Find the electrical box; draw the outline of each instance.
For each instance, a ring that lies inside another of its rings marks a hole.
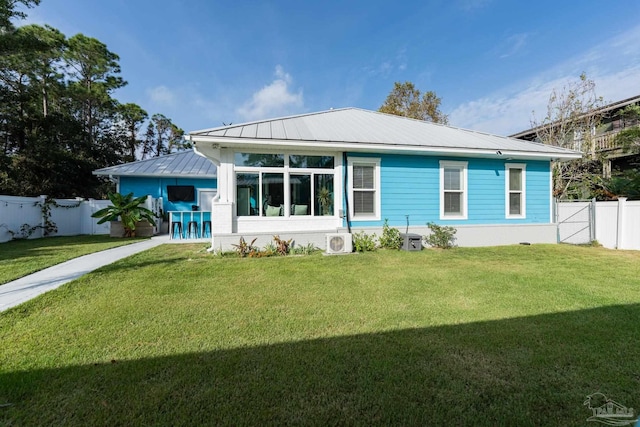
[[[408,233],[401,233],[402,241],[403,241],[401,249],[407,251],[422,251],[422,236],[418,234]]]

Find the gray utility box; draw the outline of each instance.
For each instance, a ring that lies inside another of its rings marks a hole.
[[[408,233],[401,233],[400,235],[402,239],[402,245],[401,249],[407,251],[418,251],[422,250],[422,236],[418,234]]]

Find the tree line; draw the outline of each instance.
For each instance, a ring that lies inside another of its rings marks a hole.
[[[118,56],[99,40],[80,34],[69,37],[49,25],[27,25],[16,27],[13,22],[25,17],[24,12],[17,11],[19,6],[30,8],[38,5],[41,0],[0,0],[0,194],[31,196],[46,194],[53,197],[103,197],[112,186],[91,174],[93,170],[189,148],[183,138],[184,131],[162,114],[150,115],[135,103],[122,103],[114,97],[114,92],[127,84],[121,75]],[[140,133],[146,123],[146,132]]]

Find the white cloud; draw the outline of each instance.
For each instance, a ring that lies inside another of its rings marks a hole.
[[[265,86],[253,94],[250,100],[246,102],[240,107],[236,111],[239,116],[248,121],[296,113],[302,109],[304,104],[302,88],[295,93],[291,87],[292,83],[291,75],[285,72],[282,66],[277,65],[275,69],[275,79],[269,84]]]
[[[525,33],[517,33],[519,34],[514,34],[505,39],[503,43],[498,48],[500,52],[499,55],[500,58],[507,58],[514,55],[518,53],[525,47],[529,34]]]
[[[161,85],[147,90],[147,94],[152,102],[163,105],[173,105],[176,100],[176,96],[173,91],[164,85]]]
[[[635,96],[640,94],[640,45],[637,41],[640,37],[640,25],[598,45],[578,56],[571,58],[557,66],[523,80],[514,85],[503,88],[485,97],[467,102],[456,107],[449,115],[450,123],[455,126],[504,135],[508,135],[530,128],[533,110],[539,121],[545,116],[549,97],[553,89],[561,90],[571,81],[576,81],[582,72],[586,72],[588,77],[596,82],[596,94],[602,96],[606,102],[612,102]]]

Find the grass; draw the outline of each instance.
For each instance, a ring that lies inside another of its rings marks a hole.
[[[584,425],[592,412],[582,405],[587,395],[599,391],[627,407],[640,408],[640,302],[639,253],[609,251],[602,248],[540,245],[493,248],[458,248],[448,251],[425,250],[419,253],[390,251],[335,257],[318,256],[252,259],[214,258],[197,245],[164,245],[115,263],[0,315],[0,403],[12,403],[0,409],[0,425],[271,425],[294,424],[323,425]]]
[[[0,285],[46,268],[80,256],[139,241],[141,239],[116,239],[103,235],[89,236],[51,237],[42,239],[16,240],[0,244]]]

